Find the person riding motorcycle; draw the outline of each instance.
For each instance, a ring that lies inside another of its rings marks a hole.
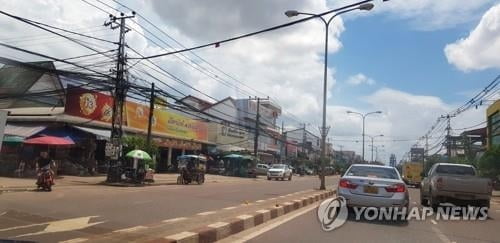
[[[39,188],[46,188],[50,191],[51,190],[51,186],[54,185],[54,181],[53,177],[54,173],[51,169],[51,165],[53,162],[53,160],[49,158],[49,156],[48,152],[41,152],[36,164],[37,170],[37,183],[36,183]]]

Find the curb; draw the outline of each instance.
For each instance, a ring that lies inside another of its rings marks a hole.
[[[187,243],[196,243],[201,242],[205,243],[214,242],[248,229],[257,226],[270,220],[286,214],[321,200],[332,196],[335,194],[335,190],[330,190],[325,192],[317,193],[313,195],[284,203],[275,207],[266,209],[259,210],[252,214],[248,214],[240,215],[234,218],[226,220],[225,222],[216,222],[203,227],[171,235],[161,239],[156,239],[149,242]]]

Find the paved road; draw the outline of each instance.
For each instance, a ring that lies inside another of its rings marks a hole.
[[[97,186],[87,186],[58,188],[52,192],[25,192],[7,193],[0,195],[0,239],[33,240],[44,242],[52,242],[84,237],[91,235],[102,234],[117,230],[155,223],[174,218],[183,217],[216,210],[258,200],[265,199],[318,187],[319,181],[316,177],[294,177],[293,181],[275,181],[244,179],[225,182],[212,182],[201,185],[174,185],[132,188]],[[338,177],[329,177],[326,183],[331,187],[336,184]]]
[[[325,232],[321,230],[316,214],[316,210],[313,209],[297,217],[274,228],[270,227],[267,230],[263,225],[263,233],[248,241],[251,242],[334,242],[421,242],[500,242],[500,202],[494,202],[490,210],[489,219],[485,221],[439,221],[428,219],[424,221],[417,221],[413,220],[406,223],[398,223],[383,221],[356,221],[351,216],[343,226],[330,232]],[[411,202],[413,207],[420,207],[419,203],[419,194],[418,189],[410,189]]]

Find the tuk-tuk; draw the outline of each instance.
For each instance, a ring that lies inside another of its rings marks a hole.
[[[199,184],[204,183],[205,177],[204,179],[206,168],[206,164],[207,160],[206,157],[198,155],[184,155],[177,157],[180,174],[177,179],[177,184],[188,184],[195,181]]]
[[[223,157],[225,168],[225,174],[229,176],[248,177],[256,178],[256,164],[252,156],[235,154],[231,154]]]

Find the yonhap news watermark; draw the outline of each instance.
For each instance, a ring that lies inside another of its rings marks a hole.
[[[454,206],[445,206],[439,207],[435,210],[429,207],[414,207],[410,208],[406,207],[349,207],[353,210],[348,210],[346,198],[341,197],[327,199],[322,202],[318,208],[317,213],[322,229],[326,231],[331,231],[341,226],[347,221],[349,214],[353,213],[352,217],[356,220],[365,220],[370,221],[374,220],[399,221],[404,221],[417,220],[422,221],[427,219],[451,221],[471,221],[484,220],[488,219],[488,207],[476,207],[466,206],[462,207]]]

